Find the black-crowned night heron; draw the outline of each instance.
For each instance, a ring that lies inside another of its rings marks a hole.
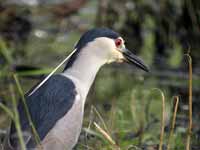
[[[37,89],[26,94],[25,96],[30,115],[41,141],[42,148],[46,150],[65,150],[63,149],[71,150],[76,144],[81,131],[86,97],[98,71],[102,65],[114,62],[121,62],[125,61],[131,63],[148,72],[147,66],[135,55],[132,52],[125,48],[124,41],[119,34],[109,29],[100,28],[90,30],[83,35],[75,46],[75,51],[69,59],[62,73],[53,75]],[[25,141],[27,149],[38,149],[38,145],[36,145],[22,103],[19,103],[18,108],[20,119],[21,127],[24,133]],[[9,144],[14,149],[20,149],[15,127],[12,123]]]

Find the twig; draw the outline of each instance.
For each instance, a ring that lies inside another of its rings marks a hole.
[[[170,144],[173,134],[175,126],[176,118],[177,111],[179,102],[179,97],[177,96],[174,97],[175,101],[175,104],[173,116],[171,127],[171,128],[168,141],[167,146],[167,150],[171,149],[170,148]]]

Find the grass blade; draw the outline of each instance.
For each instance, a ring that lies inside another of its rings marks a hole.
[[[20,85],[18,78],[16,74],[14,74],[14,77],[17,87],[18,90],[22,99],[23,104],[25,111],[26,114],[29,122],[29,124],[32,130],[37,146],[38,145],[40,144],[40,139],[38,134],[35,128],[30,115],[26,102],[24,95],[24,94]]]
[[[21,125],[19,120],[19,116],[17,108],[17,104],[14,92],[13,86],[11,84],[9,87],[11,94],[11,98],[13,107],[14,115],[13,121],[14,121],[17,133],[19,140],[20,146],[22,147],[19,147],[23,150],[26,150],[25,142],[24,141],[23,134],[21,129]]]
[[[13,119],[14,118],[12,110],[11,112],[10,109],[6,106],[4,104],[0,103],[0,107],[5,113],[9,115],[9,117]]]

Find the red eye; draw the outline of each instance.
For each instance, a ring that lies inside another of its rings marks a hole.
[[[122,40],[120,39],[116,39],[115,42],[116,47],[117,47],[121,46],[122,42]]]

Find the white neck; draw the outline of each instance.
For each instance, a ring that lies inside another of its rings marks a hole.
[[[78,55],[75,61],[70,68],[66,69],[63,74],[75,82],[76,86],[80,89],[78,89],[81,95],[85,99],[91,86],[100,67],[106,63],[106,59],[105,55],[102,55],[95,52],[100,51],[102,50],[92,47],[94,48],[91,50],[92,46],[88,46],[82,50],[81,51]]]

